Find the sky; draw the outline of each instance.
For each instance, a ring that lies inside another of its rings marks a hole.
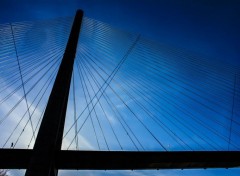
[[[225,62],[240,66],[240,43],[239,45],[240,37],[239,31],[240,27],[240,3],[237,1],[215,1],[199,0],[196,2],[189,0],[176,1],[170,0],[117,0],[113,1],[107,0],[87,0],[79,1],[55,0],[51,1],[39,0],[32,1],[26,0],[19,1],[15,0],[2,0],[0,3],[0,24],[22,21],[31,21],[47,19],[53,19],[59,17],[74,16],[76,9],[83,9],[86,17],[92,18],[109,24],[118,28],[140,34],[148,39],[153,40],[170,47],[183,49],[199,56],[217,61]],[[223,174],[239,175],[239,170],[232,170],[228,171],[223,169],[223,170],[205,172],[201,171],[196,171],[194,175],[210,175]],[[194,173],[179,171],[168,171],[160,173],[155,171],[151,174],[158,175],[183,175],[187,174],[191,175]],[[110,172],[109,175],[131,175],[129,173],[118,172],[114,173]],[[147,174],[144,172],[135,171],[132,175],[140,175]],[[100,172],[95,175],[104,175],[104,172]],[[62,175],[66,174],[63,171]]]
[[[36,1],[24,0],[20,1],[14,0],[1,0],[0,23],[5,23],[30,20],[55,18],[57,17],[74,16],[76,9],[84,9],[85,16],[99,20],[128,31],[139,33],[148,38],[176,47],[185,49],[201,55],[210,59],[218,59],[240,65],[239,57],[240,45],[239,46],[240,36],[239,32],[240,26],[240,5],[238,0],[210,0],[200,0],[196,1],[188,0],[117,0],[112,1],[108,0],[74,0],[70,1],[64,0],[54,0],[50,1],[42,0],[34,0]]]

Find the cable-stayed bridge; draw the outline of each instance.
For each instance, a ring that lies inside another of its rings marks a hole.
[[[6,168],[27,169],[26,175],[57,175],[57,169],[144,169],[189,168],[226,168],[239,166],[240,120],[240,83],[238,67],[210,60],[180,49],[167,46],[147,39],[138,34],[123,31],[101,22],[81,16],[80,12],[75,18],[62,18],[46,21],[24,22],[1,25],[0,72],[0,127],[1,133],[0,168]]]

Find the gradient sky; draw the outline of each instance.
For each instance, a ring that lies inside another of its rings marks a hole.
[[[44,0],[36,0],[32,1],[28,0],[2,0],[0,3],[0,23],[4,23],[30,20],[56,18],[56,17],[73,16],[77,8],[84,9],[85,16],[99,20],[120,28],[139,33],[148,38],[153,39],[168,45],[189,50],[204,57],[211,59],[218,59],[235,64],[240,65],[239,53],[240,49],[240,19],[240,2],[237,0],[199,0],[195,1],[189,0],[116,0],[74,0],[70,1],[66,0],[54,0],[50,1]]]
[[[58,17],[74,16],[76,9],[84,9],[85,16],[105,22],[122,29],[134,32],[139,33],[148,38],[171,46],[188,50],[199,55],[210,59],[214,59],[232,63],[236,65],[240,66],[240,32],[240,2],[232,0],[219,1],[215,0],[196,0],[197,2],[190,0],[183,0],[179,1],[169,0],[82,0],[54,0],[50,1],[44,0],[21,0],[1,0],[0,5],[0,24],[5,23],[43,19],[50,19]],[[187,175],[186,173],[173,171],[174,172],[164,171],[162,175]],[[147,173],[137,171],[133,174],[118,172],[114,175],[143,175]],[[210,171],[209,175],[219,175],[227,170]],[[189,175],[204,175],[203,170],[195,173],[188,172]],[[231,172],[226,172],[226,174],[239,175],[239,170],[235,170]],[[152,175],[158,175],[155,170]],[[95,175],[105,175],[101,172]]]

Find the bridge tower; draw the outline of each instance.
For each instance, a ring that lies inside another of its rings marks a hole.
[[[62,61],[54,84],[51,92],[45,112],[43,118],[36,140],[33,150],[33,154],[30,161],[28,168],[25,175],[28,176],[56,176],[58,172],[55,162],[56,161],[56,157],[61,149],[62,140],[65,121],[66,112],[70,86],[72,73],[76,51],[82,20],[83,14],[83,10],[78,10],[74,19],[71,31]]]

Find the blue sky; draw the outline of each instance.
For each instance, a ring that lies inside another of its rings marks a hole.
[[[86,16],[105,22],[129,31],[139,32],[147,37],[172,46],[188,49],[199,54],[205,55],[211,59],[218,59],[227,61],[235,64],[239,64],[239,57],[240,45],[239,47],[240,36],[239,32],[240,26],[239,15],[240,17],[240,5],[238,0],[223,0],[219,1],[215,0],[197,0],[199,1],[183,0],[179,1],[173,0],[116,0],[112,1],[108,0],[74,0],[70,1],[64,0],[52,0],[54,1],[38,0],[33,1],[27,0],[20,1],[14,0],[1,0],[0,23],[41,19],[46,19],[67,16],[74,16],[76,9],[80,8],[84,10]]]
[[[239,46],[240,36],[239,32],[240,26],[240,4],[236,1],[213,1],[201,0],[194,2],[189,0],[179,1],[165,0],[161,1],[153,0],[117,0],[113,1],[107,0],[97,0],[69,1],[65,0],[43,1],[37,0],[33,1],[25,0],[22,1],[4,0],[0,2],[0,24],[5,23],[21,21],[32,21],[46,19],[51,19],[59,17],[74,16],[76,9],[83,9],[87,17],[102,21],[116,27],[124,30],[142,34],[146,39],[154,40],[161,44],[170,48],[179,48],[185,50],[190,53],[206,58],[215,62],[221,61],[240,66],[240,61],[239,57],[240,45]],[[217,171],[209,170],[193,171],[195,175],[218,175],[222,174],[239,175],[239,170],[228,170],[222,169]],[[168,171],[160,173],[155,171],[151,174],[160,175],[193,175],[192,171]],[[128,172],[117,172],[112,175],[130,175]],[[135,171],[132,175],[141,175],[145,173],[141,171]],[[201,79],[196,75],[190,75],[197,78],[201,84]],[[95,175],[104,175],[104,172],[100,172]],[[191,74],[186,72],[182,76]],[[168,90],[167,86],[162,90]],[[111,175],[112,171],[105,175]]]

